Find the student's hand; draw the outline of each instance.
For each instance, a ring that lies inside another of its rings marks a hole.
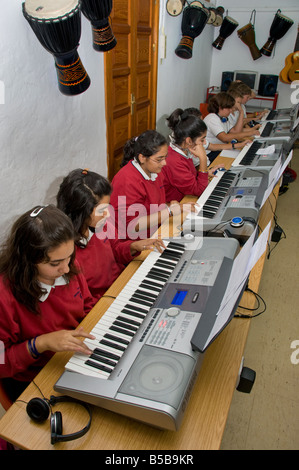
[[[204,149],[204,144],[203,142],[199,142],[199,143],[195,145],[191,145],[189,148],[189,150],[195,157],[199,158],[200,162],[203,163],[207,161],[207,157],[205,147]]]
[[[215,175],[215,171],[216,173],[218,169],[222,169],[224,168],[223,165],[219,164],[220,165],[216,165],[210,168],[209,168],[208,172],[208,176],[210,177],[214,177]]]
[[[236,148],[234,149],[240,149],[244,148],[246,144],[252,143],[252,140],[250,139],[246,139],[240,142],[235,143],[234,147]]]
[[[153,250],[155,249],[162,253],[166,247],[164,243],[161,239],[142,239],[144,240],[140,240],[133,242],[130,246],[130,248],[132,256],[138,252],[140,252],[144,250]]]
[[[242,107],[240,102],[236,101],[235,100],[234,110],[236,110],[240,112],[242,111]]]
[[[36,338],[36,348],[39,353],[42,353],[46,351],[59,352],[67,351],[72,352],[77,352],[82,353],[88,355],[93,352],[84,344],[80,338],[84,338],[95,339],[95,337],[87,332],[81,327],[75,330],[61,330],[41,335]]]

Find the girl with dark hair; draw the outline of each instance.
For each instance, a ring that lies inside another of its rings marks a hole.
[[[0,339],[4,344],[5,354],[4,363],[0,365],[0,376],[4,385],[8,387],[8,391],[13,401],[46,363],[54,352],[63,351],[73,351],[91,354],[79,337],[94,338],[81,328],[76,329],[81,321],[94,305],[96,300],[91,295],[84,277],[75,259],[74,246],[75,233],[72,224],[66,215],[53,205],[35,207],[17,219],[6,242],[2,247],[0,254],[0,287],[1,291],[0,304]]]
[[[168,148],[167,142],[164,136],[154,130],[147,130],[139,136],[129,140],[124,147],[124,155],[122,167],[112,180],[113,191],[111,197],[111,203],[114,208],[115,214],[115,220],[119,235],[122,238],[137,239],[148,238],[156,231],[159,225],[171,215],[181,213],[181,205],[176,201],[171,201],[169,205],[166,204],[163,177],[161,173],[162,169],[166,164],[166,160]]]
[[[217,144],[209,143],[206,137],[206,143],[204,147],[207,153],[207,164],[209,167],[210,163],[209,157],[210,153],[208,152],[217,152],[217,156],[222,150],[231,150],[232,148],[232,144],[230,143],[224,144],[226,143]],[[185,112],[188,112],[189,114],[193,114],[199,118],[200,119],[202,119],[202,115],[199,109],[194,107],[190,107],[185,109]],[[250,143],[252,141],[249,139],[242,141],[234,144],[234,148],[239,150],[243,148],[246,144]],[[196,168],[197,167],[198,167],[200,163],[199,159],[197,157],[193,158],[193,162]],[[214,174],[215,169],[216,169],[223,166],[219,165],[216,167],[211,168],[211,169]],[[171,140],[171,135],[170,138]]]
[[[57,206],[72,220],[76,235],[76,257],[86,278],[90,291],[95,298],[99,299],[112,284],[130,261],[143,250],[157,248],[160,252],[164,246],[163,241],[150,239],[139,241],[126,240],[122,241],[118,239],[117,233],[109,218],[112,211],[110,204],[110,197],[112,188],[108,180],[97,173],[84,169],[75,169],[66,176],[60,186],[57,198]]]
[[[177,108],[167,119],[169,128],[172,130],[171,141],[168,150],[168,158],[167,165],[163,167],[164,185],[166,196],[166,202],[175,199],[180,200],[186,195],[192,195],[199,196],[207,186],[209,173],[207,167],[207,156],[204,147],[207,129],[205,124],[196,114],[192,108],[184,110]],[[193,160],[195,156],[199,163],[199,170],[196,169]]]
[[[230,114],[235,110],[236,103],[235,98],[226,92],[221,92],[211,97],[210,96],[208,107],[209,114],[204,119],[205,124],[207,125],[207,138],[209,142],[214,144],[231,143],[234,150],[235,146],[235,141],[242,140],[254,135],[259,135],[259,131],[256,129],[243,129],[239,131],[230,123],[229,118]],[[214,152],[208,154],[210,161],[213,161],[219,153]]]

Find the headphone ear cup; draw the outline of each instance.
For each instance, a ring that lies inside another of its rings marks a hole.
[[[62,416],[61,412],[57,411],[57,412],[51,414],[50,422],[51,434],[51,443],[54,444],[57,442],[59,442],[63,432],[62,420]]]
[[[46,400],[39,398],[32,398],[28,403],[26,407],[26,410],[29,417],[33,420],[39,423],[45,421],[48,417],[50,412],[50,408],[48,403]]]

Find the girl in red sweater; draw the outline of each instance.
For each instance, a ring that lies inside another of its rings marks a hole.
[[[56,351],[74,351],[88,354],[91,353],[79,337],[94,338],[81,328],[76,329],[81,321],[94,305],[95,301],[88,288],[85,278],[80,272],[80,266],[75,262],[74,243],[75,234],[71,221],[63,212],[53,206],[38,206],[22,215],[14,224],[10,234],[0,253],[0,339],[4,346],[4,361],[0,361],[0,377],[12,400],[16,398]]]
[[[164,187],[166,195],[166,202],[175,199],[180,200],[186,195],[200,196],[208,184],[208,180],[209,172],[207,166],[207,157],[205,148],[207,128],[204,122],[195,115],[185,110],[178,108],[167,118],[169,128],[172,130],[171,138],[171,142],[168,148],[168,154],[167,165],[163,167],[162,171],[164,178]],[[198,159],[199,163],[199,170],[196,169],[193,161],[194,157]],[[210,176],[214,170],[219,167],[214,167],[210,174]]]
[[[115,222],[118,229],[119,236],[127,239],[146,238],[152,235],[156,231],[160,224],[166,220],[171,215],[181,213],[182,207],[174,197],[167,205],[165,194],[163,177],[161,171],[165,167],[168,148],[167,142],[164,136],[154,130],[148,130],[137,137],[130,139],[124,147],[124,155],[122,167],[114,177],[112,181],[113,191],[111,197],[111,203],[115,212]]]
[[[114,209],[110,206],[110,196],[112,189],[108,180],[97,173],[84,169],[76,169],[66,176],[61,184],[57,197],[57,205],[72,221],[77,236],[76,247],[76,257],[86,278],[90,291],[95,298],[99,299],[112,284],[129,262],[143,250],[156,248],[161,252],[164,245],[160,239],[149,239],[136,241],[128,240],[119,240],[113,222],[113,217],[109,218]]]

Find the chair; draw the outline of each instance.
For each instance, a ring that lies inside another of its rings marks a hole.
[[[199,108],[202,115],[202,119],[204,119],[209,113],[208,108],[207,110],[208,104],[209,103],[200,103],[200,107]]]
[[[0,381],[0,402],[5,411],[7,411],[13,403],[13,402],[8,395],[3,384],[1,380]]]

